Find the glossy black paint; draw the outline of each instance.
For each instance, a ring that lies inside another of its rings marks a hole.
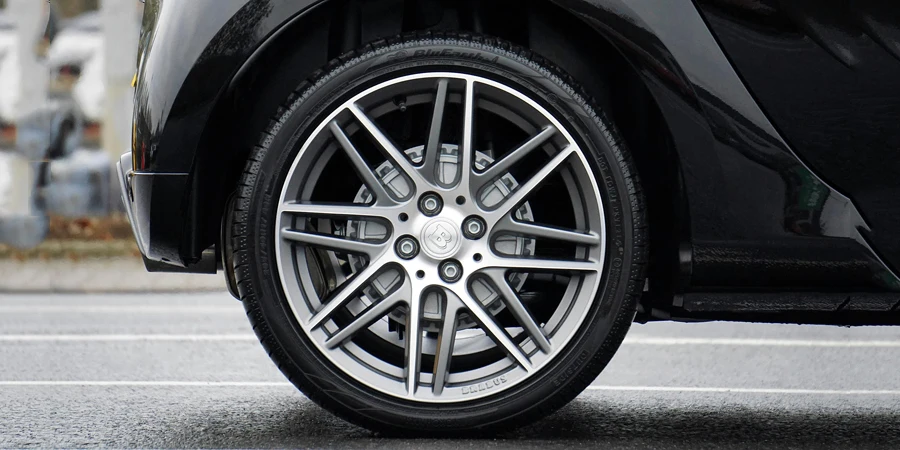
[[[900,268],[900,130],[900,10],[895,2],[879,0],[836,1],[832,0],[758,0],[740,3],[724,0],[701,0],[700,4],[712,28],[760,103],[792,146],[814,171],[854,201],[871,227],[863,234],[895,269]]]
[[[639,68],[665,115],[682,163],[690,217],[691,289],[755,289],[770,285],[798,288],[821,285],[840,290],[897,289],[896,276],[886,270],[860,234],[868,227],[850,201],[821,180],[800,161],[759,108],[690,2],[665,2],[666,7],[650,2],[569,0],[560,2],[586,16],[616,43]]]
[[[609,40],[636,69],[666,120],[679,159],[686,206],[680,266],[672,268],[679,273],[681,292],[819,289],[840,292],[900,290],[900,283],[865,239],[874,234],[852,202],[816,175],[784,140],[732,66],[698,10],[690,0],[669,0],[662,2],[615,0],[557,0],[553,1],[593,28],[597,39]],[[313,0],[162,0],[147,22],[156,26],[143,37],[136,100],[135,170],[147,172],[187,173],[196,180],[198,147],[215,104],[254,53],[284,26],[306,26],[303,13],[313,7]],[[181,220],[182,235],[157,244],[179,253],[183,265],[200,256],[197,247],[200,215],[181,214],[202,189],[229,189],[188,182],[183,193],[151,211],[152,221]]]
[[[167,197],[153,200],[150,213],[154,218],[153,224],[162,223],[166,225],[151,227],[154,231],[148,257],[154,260],[165,259],[180,266],[189,266],[198,263],[204,249],[195,245],[198,233],[217,226],[205,227],[196,219],[203,207],[192,201],[195,191],[192,183],[197,179],[194,163],[200,141],[215,104],[243,65],[266,39],[315,1],[265,0],[148,0],[145,5],[137,68],[138,78],[135,94],[133,156],[133,168],[136,173],[162,173],[183,175],[186,181],[177,186],[156,187],[167,192]],[[153,182],[161,182],[165,179],[155,178]]]
[[[135,171],[189,173],[200,137],[216,100],[232,79],[237,71],[256,49],[275,29],[310,5],[314,1],[264,0],[199,0],[193,1],[158,0],[146,2],[144,27],[139,51],[138,83],[135,95],[136,155],[134,167]]]
[[[134,219],[140,224],[139,228],[146,236],[140,236],[144,243],[145,256],[158,261],[176,263],[182,259],[177,246],[172,244],[180,241],[182,237],[184,221],[180,210],[172,207],[173,199],[183,195],[186,190],[188,174],[177,174],[135,173],[130,178],[131,195],[135,206]],[[164,211],[165,215],[159,215]]]

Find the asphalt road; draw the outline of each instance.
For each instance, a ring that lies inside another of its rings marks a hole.
[[[226,294],[81,296],[0,295],[0,447],[200,447],[429,448],[433,449],[554,448],[584,447],[682,449],[759,448],[900,448],[900,328],[845,328],[715,323],[634,325],[627,343],[591,388],[557,414],[522,430],[489,438],[450,440],[409,439],[381,436],[347,424],[317,407],[285,382],[251,334],[240,304]]]

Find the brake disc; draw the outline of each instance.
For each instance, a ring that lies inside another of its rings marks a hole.
[[[382,241],[387,237],[388,229],[382,224],[375,221],[349,220],[345,231],[350,239]],[[442,144],[438,161],[438,180],[443,184],[449,184],[457,174],[460,156],[458,146],[453,144]],[[387,189],[400,198],[406,197],[411,189],[406,180],[389,162],[385,161],[374,170]],[[508,236],[495,238],[494,246],[498,252],[513,256],[534,255],[536,240],[519,236]],[[489,205],[498,204],[517,187],[518,183],[512,175],[508,173],[481,191],[480,202]],[[483,304],[490,313],[495,315],[502,311],[505,306],[496,290],[482,279],[475,279],[471,286],[472,295]],[[364,292],[371,299],[380,299],[403,281],[400,270],[389,270],[376,278]],[[441,300],[437,292],[426,295],[423,310],[426,331],[437,332],[439,327],[437,321],[441,321]],[[475,168],[483,170],[495,161],[489,154],[475,151]],[[533,216],[530,206],[526,201],[515,213],[516,220],[532,222]],[[416,165],[422,161],[424,146],[416,146],[404,151]],[[368,189],[362,185],[354,199],[354,203],[369,203],[374,199]],[[516,273],[507,278],[513,288],[519,291],[527,278],[527,274]],[[407,310],[402,306],[397,308],[389,315],[390,319],[405,325]],[[365,259],[350,255],[349,259],[353,273],[360,270],[365,266]],[[473,328],[476,324],[468,315],[462,314],[457,329]]]

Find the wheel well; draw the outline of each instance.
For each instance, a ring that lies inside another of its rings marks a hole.
[[[190,242],[196,242],[195,254],[219,241],[221,219],[227,199],[234,190],[250,150],[257,142],[259,132],[297,85],[297,74],[311,74],[332,59],[367,42],[409,31],[432,30],[470,31],[495,36],[531,49],[573,76],[608,111],[633,153],[648,203],[651,246],[649,275],[653,294],[646,298],[670,298],[677,290],[678,244],[687,219],[679,163],[664,118],[638,73],[628,61],[605,37],[576,16],[548,0],[494,0],[490,2],[475,0],[327,0],[291,23],[269,41],[241,70],[214,109],[203,135],[194,166],[192,209],[198,217],[208,220]]]

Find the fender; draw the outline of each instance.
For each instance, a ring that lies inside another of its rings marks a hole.
[[[315,4],[317,0],[146,0],[138,53],[132,152],[132,175],[128,185],[133,190],[143,185],[145,191],[156,193],[144,209],[135,212],[137,222],[156,225],[147,230],[149,237],[145,252],[148,259],[182,267],[199,264],[202,251],[194,251],[198,224],[189,221],[187,211],[192,191],[190,178],[200,139],[214,106],[240,68],[270,36],[287,25],[290,20]]]
[[[194,0],[189,2],[168,0],[150,0],[146,2],[144,22],[138,55],[138,76],[135,94],[136,104],[134,117],[136,126],[134,171],[139,172],[172,173],[189,173],[201,132],[216,101],[244,63],[274,32],[283,27],[294,17],[315,4],[318,0]],[[156,152],[159,147],[167,148],[165,152]]]
[[[900,290],[900,281],[881,261],[860,232],[870,229],[851,201],[812,172],[785,142],[746,88],[691,0],[552,0],[591,26],[599,39],[607,39],[633,65],[662,112],[680,159],[689,218],[680,266],[683,286],[739,289],[758,286],[762,283],[787,287],[791,283],[816,283],[838,289],[873,288]],[[245,64],[278,33],[327,0],[148,0],[138,64],[133,161],[134,174],[165,174],[184,179],[179,183],[169,183],[165,200],[155,195],[148,215],[167,217],[161,229],[152,230],[147,257],[187,266],[199,258],[197,225],[185,215],[195,188],[190,179],[201,138],[214,107]]]

